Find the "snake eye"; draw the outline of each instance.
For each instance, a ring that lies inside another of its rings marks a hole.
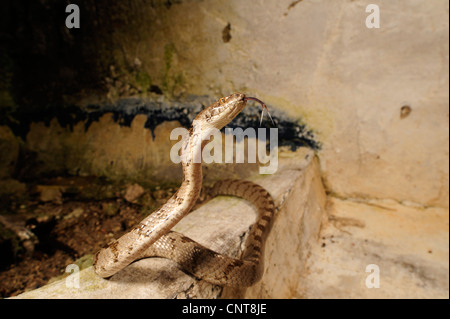
[[[225,102],[225,98],[221,98],[220,101],[221,104],[224,104]]]

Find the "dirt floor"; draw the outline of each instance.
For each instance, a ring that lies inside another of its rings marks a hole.
[[[82,268],[92,265],[92,255],[112,240],[120,236],[165,202],[175,191],[177,187],[157,188],[149,189],[132,182],[124,185],[108,183],[91,177],[59,177],[35,183],[20,183],[14,180],[10,181],[11,185],[1,185],[0,236],[0,297],[4,298],[17,295],[25,291],[35,289],[50,282],[56,278],[64,276],[67,265],[75,263]],[[13,185],[20,185],[21,192],[8,195],[5,189],[16,189]]]

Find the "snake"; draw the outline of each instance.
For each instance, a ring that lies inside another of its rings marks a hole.
[[[261,120],[265,109],[271,118],[268,108],[261,100],[253,97],[247,97],[242,93],[235,93],[220,99],[201,111],[194,119],[181,148],[181,159],[183,178],[180,186],[164,205],[146,217],[129,231],[100,250],[95,254],[93,264],[95,273],[104,278],[110,277],[138,259],[153,257],[163,257],[175,261],[181,269],[198,279],[221,286],[250,287],[260,280],[264,271],[264,245],[272,225],[275,209],[274,200],[268,191],[261,186],[250,181],[228,179],[216,182],[207,192],[209,198],[221,195],[226,195],[240,197],[250,202],[257,212],[257,220],[251,227],[240,258],[234,258],[218,253],[171,229],[185,216],[189,213],[196,203],[202,191],[202,172],[201,161],[195,160],[202,152],[203,148],[209,141],[203,138],[210,135],[213,129],[221,129],[235,118],[244,108],[249,100],[255,101],[262,105]]]

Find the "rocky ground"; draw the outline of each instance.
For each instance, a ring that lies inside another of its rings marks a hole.
[[[39,183],[21,183],[15,180],[0,181],[0,297],[4,298],[17,295],[25,291],[34,289],[51,282],[52,278],[57,278],[64,275],[67,265],[74,263],[83,268],[92,264],[92,255],[113,239],[124,233],[168,199],[176,191],[175,187],[146,189],[135,183],[113,184],[92,177],[60,177],[39,181]]]

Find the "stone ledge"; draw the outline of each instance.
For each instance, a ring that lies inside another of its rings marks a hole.
[[[15,298],[232,298],[236,297],[255,298],[282,298],[295,297],[292,293],[304,268],[311,241],[317,241],[321,223],[325,217],[325,207],[326,197],[321,181],[318,163],[313,151],[306,149],[300,149],[296,152],[281,152],[277,174],[256,177],[251,179],[266,188],[273,196],[278,209],[273,228],[266,243],[265,258],[265,268],[262,280],[252,287],[240,290],[219,287],[196,279],[180,270],[173,261],[160,258],[150,258],[137,261],[107,280],[98,277],[91,267],[78,272],[80,288],[67,288],[65,278],[35,290],[23,293]],[[242,250],[241,244],[245,242],[245,236],[255,219],[252,206],[242,199],[227,197],[218,197],[207,203],[184,218],[174,229],[219,252],[237,257]]]

